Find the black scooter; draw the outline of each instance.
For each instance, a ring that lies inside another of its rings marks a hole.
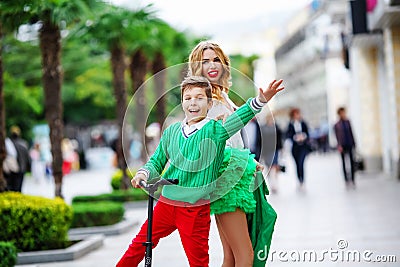
[[[179,180],[177,179],[159,179],[158,181],[152,184],[148,184],[144,181],[143,180],[139,182],[139,185],[149,193],[148,204],[148,219],[147,236],[147,240],[142,245],[146,247],[145,256],[145,267],[150,267],[152,262],[152,248],[153,244],[152,239],[152,229],[153,213],[154,193],[158,190],[159,186],[166,185],[174,184],[178,184]]]

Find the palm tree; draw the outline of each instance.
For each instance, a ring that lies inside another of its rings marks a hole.
[[[63,138],[63,111],[61,97],[62,76],[61,55],[61,30],[66,29],[66,25],[76,21],[88,14],[94,9],[98,3],[94,0],[56,1],[47,0],[37,1],[13,1],[9,0],[5,5],[9,21],[18,18],[18,22],[29,24],[40,23],[39,38],[42,61],[42,78],[45,100],[45,117],[49,125],[50,131],[50,136],[53,174],[55,182],[55,196],[62,197],[62,183],[63,179],[62,166],[63,161],[61,147],[61,142]]]
[[[138,123],[137,125],[142,133],[146,126],[145,115],[143,112],[145,110],[144,101],[140,100],[144,98],[144,89],[137,93],[137,89],[144,83],[147,70],[153,74],[154,88],[157,101],[155,104],[155,113],[157,117],[157,121],[162,125],[166,117],[166,112],[165,93],[167,73],[165,71],[168,65],[166,58],[168,58],[170,63],[174,64],[179,63],[183,63],[183,59],[189,51],[187,37],[182,33],[177,31],[165,22],[157,18],[149,17],[146,23],[146,31],[147,35],[138,35],[142,37],[138,39],[134,42],[134,49],[132,49],[131,57],[130,70],[132,82],[132,90],[135,94],[136,102],[136,108],[135,112]]]
[[[162,125],[166,118],[166,112],[165,91],[167,79],[167,67],[176,64],[182,64],[188,56],[191,48],[189,44],[189,37],[184,33],[178,31],[165,22],[159,19],[154,21],[153,26],[152,46],[153,54],[152,66],[151,70],[155,78],[155,87],[156,97],[158,100],[156,107],[157,121]]]
[[[154,52],[151,68],[152,74],[156,76],[154,76],[156,98],[158,101],[155,106],[157,116],[157,120],[162,126],[164,122],[166,117],[166,106],[164,94],[165,94],[166,76],[166,70],[167,66],[165,58],[165,52],[172,46],[173,40],[176,30],[175,30],[162,20],[155,20],[153,23],[154,30],[152,32],[153,48]]]
[[[88,32],[96,39],[105,44],[110,53],[111,67],[112,69],[114,93],[116,100],[116,114],[119,131],[118,140],[116,148],[118,167],[123,170],[122,189],[126,189],[130,187],[129,179],[126,173],[128,156],[127,153],[124,158],[123,149],[128,144],[122,143],[123,139],[123,125],[124,117],[127,107],[127,96],[125,78],[124,79],[125,71],[127,66],[125,62],[125,51],[128,43],[132,41],[137,33],[133,31],[131,26],[133,22],[139,23],[149,14],[143,9],[136,11],[129,11],[125,9],[112,6],[108,6],[104,13],[100,15],[98,20],[88,27]]]
[[[4,37],[6,33],[14,32],[26,17],[24,14],[19,14],[18,16],[14,16],[18,9],[18,8],[13,1],[1,1],[0,4],[0,192],[5,191],[7,186],[6,181],[3,175],[3,162],[6,156],[5,146],[6,130],[6,121],[4,96],[3,67],[2,55],[3,43]]]
[[[6,154],[5,147],[5,139],[6,135],[5,128],[5,113],[3,87],[3,78],[2,57],[3,40],[2,25],[0,20],[0,192],[4,192],[6,189],[6,181],[3,174],[3,162],[5,158]]]
[[[142,85],[143,87],[150,64],[149,57],[151,53],[150,43],[149,42],[151,34],[151,28],[154,12],[150,10],[151,5],[144,8],[136,12],[136,18],[138,19],[131,20],[130,27],[130,32],[135,33],[130,36],[130,41],[128,44],[128,51],[130,56],[129,71],[131,80],[132,94],[135,98],[135,125],[136,131],[144,145],[146,142],[145,138],[146,118],[147,110],[146,103],[145,88],[138,90]],[[145,152],[145,146],[142,146],[141,157],[142,162],[147,160],[147,156]]]
[[[146,124],[146,119],[145,121],[146,113],[146,102],[144,101],[145,97],[145,91],[143,87],[141,91],[137,89],[144,84],[148,68],[149,63],[144,51],[141,47],[131,54],[130,58],[129,71],[132,83],[132,93],[135,97],[135,104],[136,102],[135,111],[135,123],[137,131],[143,144],[145,144],[145,136],[144,136]],[[147,157],[143,145],[140,157],[142,161],[146,161]]]

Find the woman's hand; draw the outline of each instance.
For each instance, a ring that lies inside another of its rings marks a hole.
[[[215,121],[222,120],[223,124],[224,124],[226,120],[229,115],[230,114],[224,113],[222,114],[221,114],[214,118],[216,119],[214,119]]]
[[[256,164],[256,171],[261,171],[262,172],[265,168],[265,166],[260,163],[259,162],[255,160]]]

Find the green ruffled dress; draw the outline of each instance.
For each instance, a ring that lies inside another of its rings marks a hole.
[[[257,172],[255,179],[256,188],[254,192],[254,197],[257,203],[255,212],[246,214],[247,215],[248,229],[254,252],[253,267],[265,267],[269,254],[275,224],[277,219],[277,215],[275,211],[272,206],[268,202],[266,197],[269,193],[268,187],[262,174],[262,172]]]
[[[220,214],[228,212],[234,212],[238,207],[246,213],[254,213],[256,206],[256,202],[253,195],[254,181],[254,175],[256,168],[256,164],[254,160],[254,155],[247,149],[241,149],[229,147],[226,147],[224,153],[224,158],[216,183],[216,187],[211,196],[211,206],[210,208],[211,214]]]
[[[250,154],[249,149],[241,149],[226,147],[224,153],[224,158],[223,163],[219,171],[219,177],[216,183],[216,188],[211,197],[211,204],[210,208],[212,214],[220,214],[235,211],[237,207],[241,209],[246,213],[248,225],[248,229],[254,252],[254,256],[253,267],[265,267],[268,257],[277,216],[276,212],[268,202],[265,196],[269,194],[268,188],[263,177],[262,172],[257,172],[255,177],[256,164],[254,160],[254,154]]]

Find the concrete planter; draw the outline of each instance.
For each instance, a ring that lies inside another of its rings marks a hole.
[[[90,235],[80,236],[76,235],[69,238],[72,241],[76,241],[80,240],[79,242],[65,249],[48,250],[42,251],[26,252],[22,252],[18,253],[17,263],[18,265],[23,264],[41,263],[48,262],[69,261],[74,260],[102,246],[105,236],[100,234],[95,235]]]
[[[71,261],[81,257],[93,251],[102,246],[105,236],[118,235],[127,231],[139,223],[137,221],[127,220],[126,219],[116,224],[107,226],[100,226],[69,229],[68,233],[70,241],[79,241],[79,242],[65,249],[49,250],[44,251],[24,252],[18,253],[17,265],[51,262]]]
[[[139,223],[137,221],[127,220],[125,219],[120,222],[113,225],[105,226],[86,227],[80,228],[74,228],[69,230],[68,233],[70,236],[79,235],[85,235],[102,234],[106,236],[114,235],[118,235],[123,233],[127,231]]]

